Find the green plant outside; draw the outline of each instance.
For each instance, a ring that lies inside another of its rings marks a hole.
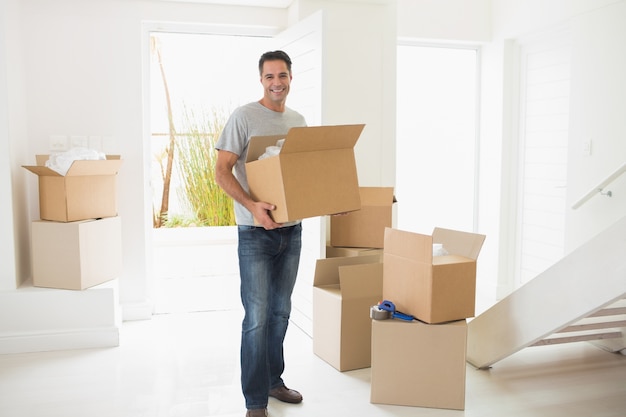
[[[187,205],[190,216],[169,216],[165,223],[165,227],[214,226],[232,226],[236,224],[232,199],[217,184],[215,180],[215,168],[216,158],[215,145],[226,121],[225,113],[214,110],[210,115],[204,114],[198,118],[193,112],[187,113],[186,118],[187,125],[185,130],[186,134],[176,141],[176,161],[184,192],[180,193],[179,198]]]

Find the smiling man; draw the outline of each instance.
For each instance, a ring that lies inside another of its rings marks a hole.
[[[272,202],[255,201],[250,196],[244,162],[250,137],[287,134],[289,128],[306,126],[303,115],[285,106],[292,78],[291,59],[284,51],[271,51],[262,55],[259,61],[260,80],[264,93],[260,100],[238,107],[229,118],[217,143],[216,181],[234,201],[236,219],[238,227],[238,249],[241,298],[245,313],[242,325],[241,350],[241,382],[247,410],[246,417],[267,417],[268,396],[284,402],[297,403],[303,401],[300,393],[285,386],[282,377],[284,369],[283,341],[287,330],[291,309],[291,299],[300,259],[302,226],[300,221],[281,224],[274,222],[268,212],[275,209]],[[255,217],[259,224],[255,226]]]

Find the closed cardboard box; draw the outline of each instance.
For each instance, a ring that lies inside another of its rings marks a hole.
[[[433,325],[416,321],[410,322],[395,319],[391,320],[372,320],[371,403],[463,410],[465,405],[467,324],[465,320]]]
[[[82,290],[119,277],[122,271],[122,256],[121,219],[117,217],[110,217],[97,220],[89,220],[70,222],[34,221],[31,228],[32,242],[32,257],[33,285],[39,287],[78,290]]]
[[[352,257],[321,259],[317,261],[314,279],[313,298],[313,352],[339,371],[345,371],[369,367],[371,362],[371,328],[369,312],[371,306],[379,303],[382,292],[382,266],[379,256],[357,256]]]
[[[412,315],[427,323],[440,323],[473,317],[475,313],[476,271],[476,260],[485,239],[484,235],[439,228],[434,229],[432,236],[387,228],[385,232],[385,246],[383,252],[383,298],[392,301],[400,312]],[[433,256],[433,243],[441,243],[449,255]]]
[[[277,208],[270,213],[275,222],[281,223],[319,216],[346,212],[361,209],[356,164],[353,149],[365,125],[340,125],[332,126],[298,127],[290,129],[286,135],[251,137],[246,158],[246,169],[250,194],[253,199],[274,204]],[[275,146],[279,139],[285,139],[279,154],[259,160],[269,146]]]
[[[393,187],[360,187],[361,209],[344,215],[331,217],[330,238],[331,246],[340,247],[383,248],[384,244],[384,232],[386,227],[392,227],[392,206],[396,202]]]
[[[116,188],[117,174],[122,162],[118,155],[107,155],[107,160],[80,160],[74,161],[64,176],[44,165],[49,158],[49,155],[36,155],[36,166],[24,166],[24,168],[36,174],[39,178],[39,193],[40,219],[47,220],[65,222],[117,216],[117,193]]]

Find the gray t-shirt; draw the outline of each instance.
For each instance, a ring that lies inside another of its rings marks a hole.
[[[249,140],[252,136],[286,135],[290,128],[306,126],[306,122],[303,116],[294,110],[286,108],[284,112],[276,112],[269,109],[257,102],[251,102],[236,109],[229,118],[215,146],[216,150],[223,150],[231,152],[239,156],[232,172],[245,191],[249,193],[249,189],[245,167],[245,162]],[[254,225],[253,215],[243,206],[235,201],[234,206],[237,225]]]

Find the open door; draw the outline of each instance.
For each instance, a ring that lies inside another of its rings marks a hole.
[[[290,95],[287,102],[287,106],[303,114],[309,126],[315,126],[322,125],[321,115],[322,87],[322,11],[308,17],[275,37],[274,48],[283,50],[291,57],[293,78]],[[291,321],[312,337],[312,297],[313,279],[316,261],[325,254],[327,217],[315,217],[303,220],[303,228],[302,253],[298,275],[293,297]]]

